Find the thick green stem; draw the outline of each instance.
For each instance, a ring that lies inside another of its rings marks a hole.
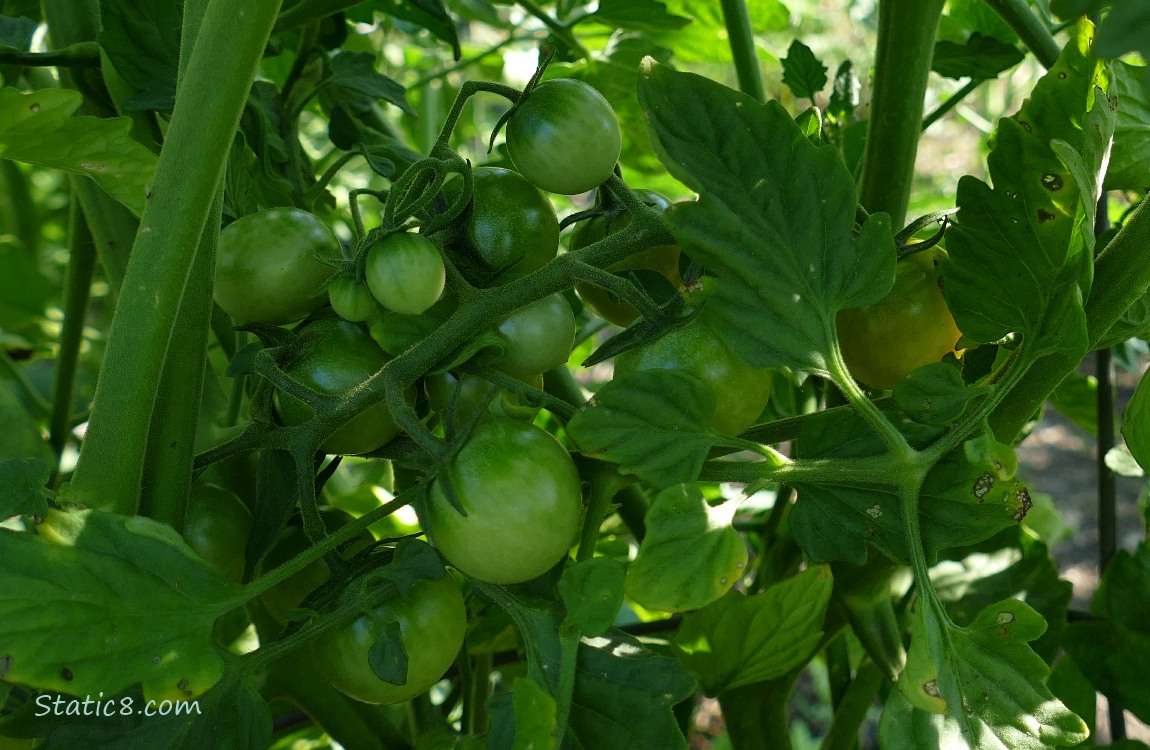
[[[62,453],[72,429],[72,401],[75,376],[81,348],[96,254],[91,234],[78,204],[74,200],[70,208],[69,259],[64,282],[63,316],[52,396],[52,413],[49,430],[50,443],[58,456]]]
[[[755,46],[754,36],[749,13],[745,0],[721,0],[721,4],[730,47],[741,91],[760,102],[765,102],[765,92],[760,68]]]
[[[1092,346],[1101,340],[1132,303],[1143,296],[1150,287],[1150,265],[1144,260],[1145,248],[1150,246],[1150,200],[1145,200],[1130,214],[1125,224],[1096,260],[1091,295],[1085,305],[1090,342]],[[998,440],[1010,445],[1018,433],[1034,415],[1048,396],[1079,364],[1079,359],[1062,354],[1053,354],[1038,359],[1028,370],[1017,386],[1006,395],[990,417],[990,425]]]
[[[719,701],[731,745],[734,750],[788,750],[792,747],[786,708],[789,696],[794,683],[794,677],[790,676],[775,681],[753,684],[720,693]]]
[[[995,11],[1017,34],[1044,67],[1049,68],[1055,64],[1061,51],[1059,45],[1042,19],[1037,16],[1028,0],[984,0],[985,4]]]
[[[250,86],[279,6],[279,0],[254,0],[240,8],[224,0],[211,0],[180,91],[154,178],[152,194],[143,215],[113,322],[89,429],[72,484],[73,499],[90,505],[132,515],[139,501],[141,459],[146,452],[152,413],[150,394],[157,392],[170,340],[178,337],[174,329],[181,299]]]
[[[918,139],[922,124],[925,96],[939,20],[945,0],[880,0],[874,83],[870,118],[859,183],[859,202],[869,213],[884,212],[890,215],[893,227],[903,227],[913,181]]]
[[[92,181],[82,177],[72,177],[71,182],[74,192],[80,203],[95,243],[97,254],[114,298],[118,298],[122,288],[130,254],[138,227],[138,221],[127,208],[110,197]]]
[[[881,671],[873,662],[865,661],[860,666],[841,700],[835,708],[833,721],[821,744],[821,750],[851,750],[858,747],[859,729],[867,714],[873,705],[876,694],[889,687]]]
[[[0,199],[0,214],[8,228],[20,241],[26,254],[33,258],[37,257],[40,240],[40,220],[39,213],[31,197],[28,178],[16,162],[0,158],[0,184],[4,189]]]
[[[0,50],[0,65],[11,65],[31,67],[98,67],[100,63],[100,49],[98,43],[88,42],[76,45],[67,49],[48,52],[23,52],[12,50]]]

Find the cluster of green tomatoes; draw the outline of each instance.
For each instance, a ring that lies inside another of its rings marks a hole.
[[[417,316],[450,298],[444,257],[468,256],[490,271],[481,283],[491,287],[532,274],[554,259],[560,247],[560,224],[547,192],[575,196],[595,189],[611,177],[621,150],[620,124],[607,101],[588,84],[558,78],[533,87],[507,121],[506,144],[515,170],[484,166],[471,169],[472,196],[454,231],[428,235],[409,229],[373,233],[348,259],[336,235],[320,218],[299,209],[277,208],[249,214],[228,225],[220,235],[215,284],[215,302],[237,322],[294,327],[313,342],[284,369],[293,380],[320,394],[339,395],[355,389],[390,362],[377,334],[397,316]],[[469,426],[464,442],[432,481],[421,521],[429,538],[450,565],[470,578],[494,584],[520,583],[542,575],[566,557],[582,522],[582,481],[567,448],[552,434],[532,423],[540,409],[475,375],[459,371],[427,374],[421,381],[427,406],[441,420]],[[403,595],[354,620],[314,646],[327,679],[347,695],[372,703],[396,703],[422,693],[443,676],[462,646],[467,614],[459,588],[451,575],[417,582]],[[752,426],[771,398],[771,372],[749,366],[732,353],[700,317],[614,359],[616,376],[652,368],[685,370],[705,381],[717,398],[711,426],[718,432],[735,436]],[[566,296],[555,293],[515,311],[491,327],[503,354],[490,365],[540,391],[544,373],[567,362],[575,342],[576,320]],[[385,402],[358,413],[321,443],[324,453],[355,455],[374,453],[401,433]],[[867,362],[890,348],[881,323],[904,314],[888,305],[844,320],[858,346],[846,347],[848,363],[875,387],[888,388],[891,374],[881,368],[868,373]],[[386,622],[398,622],[409,658],[407,683],[397,686],[380,678],[369,666],[368,652]],[[647,247],[606,270],[622,275],[635,270],[655,271],[679,289],[685,264],[678,245]],[[267,592],[262,601],[279,622],[327,577],[327,566],[319,561],[301,575]],[[640,317],[637,308],[591,283],[572,283],[585,305],[606,321],[625,327]],[[578,222],[567,243],[571,252],[626,228],[631,215],[619,211]],[[929,300],[933,316],[942,298],[930,272],[901,273],[899,299]],[[314,417],[311,406],[280,391],[274,397],[275,417],[284,425],[301,425]],[[307,543],[299,527],[291,526],[263,565],[266,569],[297,554]],[[909,371],[953,348],[953,339],[939,352],[916,343],[894,368]],[[671,204],[658,194],[637,191],[646,204],[665,212]],[[465,515],[445,496],[447,483]],[[329,528],[347,521],[328,517]]]

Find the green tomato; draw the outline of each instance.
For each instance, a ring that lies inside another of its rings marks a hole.
[[[661,273],[676,289],[683,283],[678,269],[681,252],[679,245],[661,245],[648,248],[605,269],[615,273],[632,270],[652,270]],[[638,310],[632,305],[619,299],[604,289],[588,282],[577,282],[575,288],[580,297],[596,314],[614,324],[625,327],[631,324],[639,315]],[[607,218],[600,216],[580,223],[571,235],[569,250],[575,251],[599,241],[626,228],[631,222],[631,213],[624,212],[617,215],[608,227]],[[649,205],[665,212],[671,202],[657,193],[636,189],[636,194]]]
[[[215,484],[199,483],[193,485],[186,510],[183,536],[188,545],[201,558],[220,571],[233,582],[241,583],[245,567],[245,550],[253,521],[250,511],[235,494]]]
[[[552,435],[534,425],[507,418],[498,418],[479,423],[465,444],[443,469],[467,515],[460,515],[444,493],[442,476],[432,482],[428,506],[426,532],[451,564],[465,574],[491,583],[504,584],[523,582],[543,574],[565,557],[579,528],[582,507],[580,478],[568,452]]]
[[[338,259],[342,256],[339,240],[328,226],[314,215],[295,208],[275,208],[247,215],[230,224],[220,233],[215,272],[214,298],[217,304],[237,322],[281,325],[300,320],[324,304],[326,297],[321,288],[335,270],[318,261],[315,256]]]
[[[700,317],[681,327],[670,330],[652,342],[618,355],[615,361],[615,375],[654,369],[678,370],[694,375],[707,384],[715,396],[716,407],[711,419],[711,426],[720,433],[735,437],[754,424],[769,401],[773,377],[770,370],[750,366],[727,348],[712,329]]]
[[[296,381],[322,394],[338,395],[358,386],[381,369],[391,359],[376,343],[364,326],[337,318],[324,318],[312,322],[298,330],[321,334],[321,338],[285,372]],[[394,421],[385,402],[381,401],[358,414],[326,439],[319,449],[334,454],[359,454],[371,452],[387,443],[400,433],[400,428]],[[312,408],[289,394],[276,392],[276,407],[285,425],[303,424],[312,417]]]
[[[425,692],[441,679],[462,648],[466,629],[466,607],[458,586],[446,572],[441,579],[421,579],[412,584],[407,594],[390,600],[330,633],[319,637],[313,647],[323,676],[336,688],[350,697],[366,703],[391,704],[409,700]],[[375,673],[369,662],[369,651],[391,622],[398,623],[402,644],[408,659],[406,681],[401,686],[386,682]]]
[[[445,284],[445,266],[437,247],[424,235],[410,231],[388,235],[374,243],[367,252],[365,273],[367,284],[372,294],[384,307],[402,314],[417,315],[429,308],[441,297]]]
[[[573,348],[576,329],[574,315],[565,297],[557,293],[536,301],[510,314],[496,327],[497,334],[504,344],[503,358],[494,363],[496,367],[526,382],[555,367],[566,363]]]
[[[473,203],[466,215],[466,230],[469,241],[486,264],[495,269],[502,269],[501,278],[507,280],[527,275],[541,267],[556,256],[559,244],[559,223],[550,200],[518,173],[505,169],[489,167],[480,167],[473,170]]]
[[[937,272],[939,251],[926,250],[907,257],[898,263],[894,285],[886,297],[871,306],[840,311],[836,320],[839,342],[845,363],[854,377],[871,388],[890,390],[906,375],[924,365],[939,361],[948,353],[955,353],[955,346],[961,336],[943,296]]]
[[[590,85],[571,79],[555,79],[540,84],[531,90],[506,123],[506,142],[509,155],[518,170],[534,185],[551,192],[570,195],[582,193],[595,188],[610,177],[621,153],[621,131],[617,116],[605,98]]]
[[[524,404],[516,395],[493,384],[476,375],[465,373],[458,376],[448,372],[425,376],[424,385],[432,409],[444,415],[450,409],[454,398],[456,408],[455,419],[457,425],[468,425],[478,417],[486,419],[501,416],[531,422],[538,414],[542,407]],[[541,374],[523,381],[539,390],[543,390],[543,378]],[[457,387],[459,391],[458,398],[455,394]]]
[[[354,322],[363,322],[375,317],[378,311],[376,300],[369,288],[364,284],[349,276],[340,276],[332,281],[328,288],[328,293],[332,309],[343,319]]]

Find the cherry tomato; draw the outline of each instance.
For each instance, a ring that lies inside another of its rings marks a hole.
[[[497,335],[502,339],[505,348],[502,358],[494,363],[496,367],[526,382],[555,367],[566,363],[573,347],[576,330],[574,315],[566,299],[558,293],[540,299],[508,315],[497,327]]]
[[[300,320],[324,304],[326,296],[320,289],[335,269],[319,262],[315,256],[337,259],[341,257],[341,246],[335,234],[316,216],[295,208],[275,208],[247,215],[227,226],[220,234],[216,262],[214,296],[216,303],[236,321],[282,325]]]
[[[519,174],[510,170],[490,167],[480,167],[473,170],[473,203],[466,215],[466,229],[469,240],[480,257],[493,269],[502,269],[501,278],[505,280],[524,276],[540,268],[557,254],[559,243],[559,223],[550,200]]]
[[[580,525],[581,491],[579,475],[567,450],[550,434],[534,425],[507,418],[497,418],[480,423],[459,451],[444,468],[456,496],[468,515],[461,515],[444,494],[442,478],[436,478],[431,485],[426,531],[450,563],[464,573],[484,581],[502,584],[521,582],[541,575],[565,557]]]
[[[384,307],[402,314],[417,315],[433,305],[443,292],[445,281],[445,266],[436,246],[426,236],[413,232],[403,232],[388,235],[374,243],[368,251],[366,261],[366,282],[372,294]]]
[[[235,494],[217,485],[208,483],[198,483],[193,485],[186,511],[183,536],[188,545],[201,558],[219,570],[235,583],[241,583],[245,567],[244,553],[252,525],[251,512]]]
[[[653,270],[663,274],[676,289],[682,282],[679,270],[680,248],[676,245],[662,245],[651,247],[607,268],[608,271],[617,272],[632,270]],[[574,286],[581,299],[598,315],[612,323],[625,327],[630,325],[640,314],[634,306],[619,299],[606,290],[587,282],[579,282]],[[605,217],[596,217],[579,224],[572,234],[569,247],[572,252],[578,250],[626,228],[632,219],[630,213],[624,212],[615,216],[609,226]],[[670,205],[670,200],[652,191],[636,190],[637,194],[648,204],[664,212]]]
[[[906,375],[924,365],[941,360],[944,355],[953,352],[961,335],[948,309],[940,287],[937,273],[938,253],[928,250],[906,257],[898,263],[894,286],[885,298],[868,307],[842,310],[837,317],[836,324],[843,357],[852,375],[861,382],[873,388],[890,390]]]
[[[332,309],[343,319],[354,322],[364,322],[377,315],[378,311],[376,301],[369,288],[364,284],[349,276],[342,276],[333,280],[329,286],[328,293]]]
[[[462,648],[466,627],[466,607],[458,586],[446,573],[441,579],[421,579],[412,584],[407,595],[390,600],[331,633],[319,637],[313,646],[322,673],[334,687],[356,700],[376,704],[390,704],[405,701],[423,693],[442,678]],[[382,680],[371,667],[368,655],[372,646],[382,635],[389,622],[398,622],[403,647],[408,659],[406,681],[400,686]]]
[[[616,375],[652,369],[680,370],[694,375],[706,383],[715,395],[716,406],[710,425],[719,433],[735,436],[753,425],[767,404],[770,397],[773,377],[770,370],[750,366],[727,348],[701,317],[681,327],[670,330],[652,342],[620,354],[615,360]]]
[[[571,195],[586,192],[605,182],[611,175],[621,152],[621,132],[618,119],[607,100],[590,85],[571,79],[554,79],[540,84],[530,91],[507,122],[506,139],[508,152],[517,169],[534,185],[551,192]]]
[[[364,326],[337,318],[323,318],[311,322],[299,330],[321,334],[321,338],[286,371],[292,378],[318,392],[331,395],[341,394],[361,384],[391,360],[374,341]],[[377,449],[398,435],[401,430],[392,418],[385,402],[381,401],[355,416],[325,440],[319,449],[332,454],[363,454]],[[312,410],[308,405],[292,396],[276,392],[277,410],[286,425],[302,424],[311,418]]]

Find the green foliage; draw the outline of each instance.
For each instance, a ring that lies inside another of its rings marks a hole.
[[[143,210],[156,164],[155,155],[128,135],[129,122],[125,119],[107,120],[73,116],[83,99],[77,92],[65,90],[41,90],[33,94],[26,94],[12,88],[2,88],[0,92],[0,157],[63,170],[91,178],[112,196],[139,215]]]

